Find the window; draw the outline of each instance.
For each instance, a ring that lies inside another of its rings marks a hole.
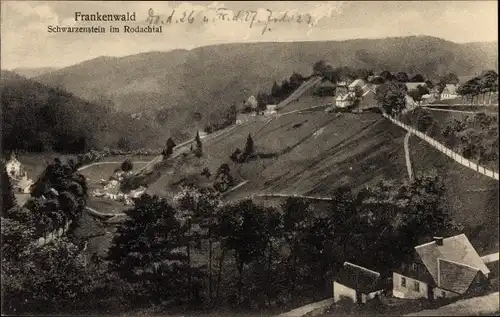
[[[420,290],[419,285],[420,285],[418,281],[414,281],[414,286],[413,284],[414,288],[413,286],[414,291],[419,292]]]
[[[406,287],[406,279],[407,278],[403,277],[401,279],[401,285],[402,287]]]
[[[446,293],[443,291],[441,291],[441,297],[445,298],[446,297]]]
[[[412,269],[413,271],[417,271],[418,269],[418,265],[414,263],[412,265]]]

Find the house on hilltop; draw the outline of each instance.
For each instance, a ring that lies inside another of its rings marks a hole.
[[[257,109],[258,103],[255,97],[253,95],[249,97],[244,104],[244,107],[248,109],[251,109],[255,111]]]
[[[356,87],[362,88],[368,85],[367,84],[363,79],[357,79],[350,83],[348,87],[349,92],[354,92],[356,89]]]
[[[5,167],[8,174],[11,180],[12,185],[15,192],[27,194],[30,193],[31,187],[34,183],[28,176],[28,175],[20,161],[17,159],[14,153],[12,153],[10,160],[6,163]]]
[[[380,277],[380,273],[373,271],[358,265],[347,262],[346,261],[338,277],[333,281],[333,299],[335,303],[339,302],[348,301],[354,303],[364,303],[375,298],[383,293],[382,279]]]
[[[393,272],[393,297],[412,299],[424,298],[428,299],[449,298],[469,294],[480,294],[488,284],[488,276],[490,272],[464,233],[447,238],[435,237],[434,241],[417,246],[404,264],[397,270]]]
[[[458,97],[458,95],[457,90],[458,86],[454,84],[446,84],[443,90],[440,95],[440,99],[443,100],[450,99],[454,99]]]
[[[405,83],[407,90],[407,91],[411,91],[412,90],[417,89],[418,86],[420,86],[424,87],[429,88],[427,84],[424,82],[409,82]]]
[[[22,177],[25,173],[21,163],[16,157],[14,153],[12,153],[10,159],[6,164],[6,168],[8,175],[12,178],[18,178]]]

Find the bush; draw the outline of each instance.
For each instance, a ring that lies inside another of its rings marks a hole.
[[[126,159],[123,163],[122,161],[121,168],[121,170],[125,172],[128,172],[132,170],[133,168],[133,164],[131,160],[130,159]]]

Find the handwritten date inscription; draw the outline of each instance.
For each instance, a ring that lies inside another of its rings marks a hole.
[[[148,12],[148,17],[146,21],[148,24],[157,25],[177,23],[183,23],[192,24],[198,21],[205,23],[220,21],[247,23],[250,29],[258,25],[262,25],[262,34],[272,30],[270,25],[280,23],[292,23],[313,25],[313,17],[309,14],[293,13],[286,12],[277,14],[266,8],[266,12],[259,14],[259,12],[254,10],[246,10],[232,11],[225,8],[219,8],[210,13],[196,12],[195,10],[189,11],[183,11],[177,12],[173,9],[170,14],[165,16],[157,14],[151,7]]]

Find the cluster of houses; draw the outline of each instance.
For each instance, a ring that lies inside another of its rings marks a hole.
[[[403,265],[393,270],[391,291],[387,289],[387,279],[383,279],[379,273],[364,267],[346,261],[340,273],[333,282],[333,298],[335,303],[347,302],[363,304],[384,294],[391,293],[393,297],[408,299],[422,299],[435,300],[441,298],[452,298],[462,296],[473,296],[481,294],[489,286],[489,270],[464,233],[447,238],[435,237],[431,242],[416,246]]]
[[[7,173],[10,178],[14,191],[18,194],[29,194],[32,184],[33,186],[34,181],[28,177],[28,175],[20,161],[16,157],[14,153],[12,153],[9,161],[5,164]]]
[[[125,172],[121,170],[117,170],[110,178],[109,182],[101,178],[101,185],[104,186],[102,190],[97,189],[92,192],[95,197],[102,197],[113,200],[122,202],[126,205],[133,205],[133,199],[139,198],[146,190],[146,188],[141,186],[137,189],[130,191],[130,193],[126,194],[120,191],[120,185],[124,178],[132,173],[131,171]]]
[[[372,83],[374,78],[372,75],[368,80],[358,79],[351,82],[345,81],[341,81],[336,84],[336,90],[334,102],[332,103],[336,108],[345,109],[350,109],[353,111],[364,111],[372,108],[376,105],[375,96],[376,90],[378,85]],[[437,87],[429,88],[426,82],[409,82],[405,84],[408,92],[413,90],[420,86],[427,88],[429,93],[422,96],[422,102],[427,103],[431,103],[437,100],[446,100],[458,98],[457,90],[458,86],[454,84],[446,84],[441,93],[440,94]],[[417,102],[408,94],[405,96],[407,105],[410,108],[416,106]]]

